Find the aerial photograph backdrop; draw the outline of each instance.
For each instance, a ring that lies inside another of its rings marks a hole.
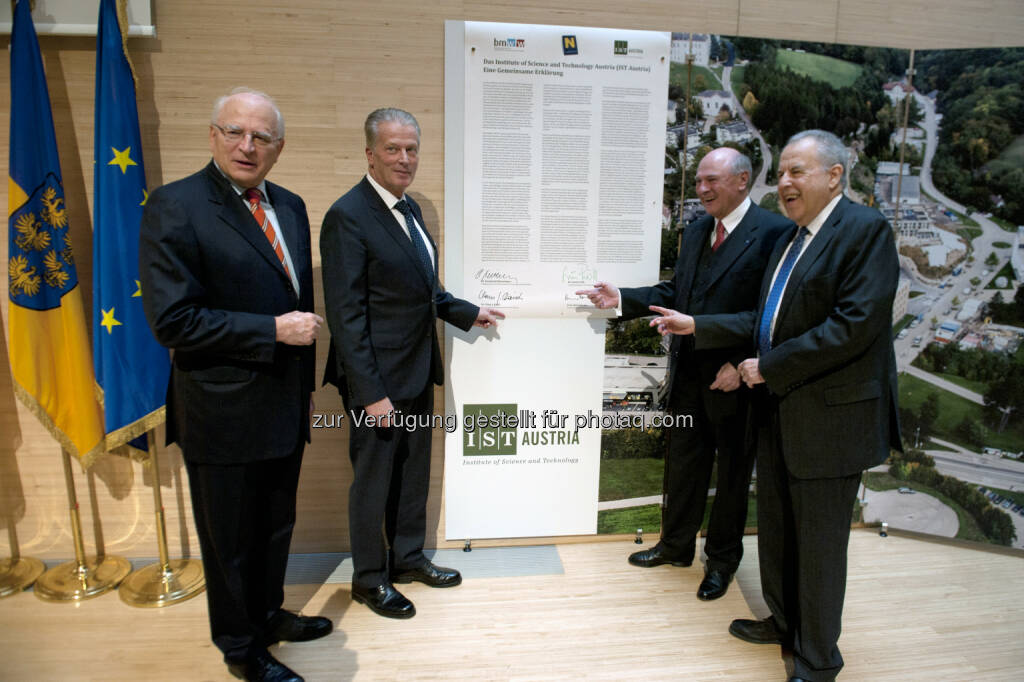
[[[902,274],[893,312],[893,332],[899,376],[899,402],[904,451],[864,474],[853,521],[1003,546],[1024,547],[1024,291],[1022,285],[1024,207],[1024,48],[925,51],[673,32],[666,120],[665,177],[662,222],[661,278],[671,278],[682,230],[705,213],[694,187],[697,164],[711,149],[729,145],[748,155],[754,167],[750,198],[761,207],[780,212],[774,184],[779,155],[790,135],[814,127],[836,133],[850,150],[848,198],[882,211],[896,232]],[[602,435],[598,532],[658,534],[667,433],[657,428],[629,427],[605,430]],[[645,319],[610,322],[606,337],[603,406],[605,413],[662,414],[666,400],[667,346]],[[746,526],[756,528],[756,469]],[[713,471],[707,511],[713,502],[716,475]]]

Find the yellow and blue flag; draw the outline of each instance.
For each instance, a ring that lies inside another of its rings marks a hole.
[[[102,412],[97,397],[82,299],[74,260],[48,90],[28,0],[19,0],[14,8],[11,44],[11,102],[9,176],[9,355],[16,394],[68,452],[77,456],[86,467],[103,448]]]
[[[169,352],[155,340],[144,316],[138,270],[138,254],[140,221],[147,196],[133,70],[127,55],[124,0],[103,0],[100,4],[97,44],[95,106],[93,257],[94,261],[93,347],[96,378],[103,392],[107,451],[128,444],[139,450],[146,451],[144,433],[164,421],[166,391],[170,369]]]

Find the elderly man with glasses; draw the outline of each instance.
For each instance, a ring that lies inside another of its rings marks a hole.
[[[296,492],[303,449],[309,438],[309,416],[314,380],[314,342],[323,321],[314,311],[309,222],[302,198],[265,179],[284,147],[284,121],[274,101],[266,94],[240,87],[216,101],[210,126],[211,162],[198,173],[156,189],[147,200],[140,234],[140,272],[143,307],[157,341],[175,351],[167,399],[167,442],[178,442],[184,454],[206,578],[211,635],[233,674],[246,680],[291,681],[303,679],[267,652],[267,646],[280,641],[304,641],[329,635],[333,623],[324,617],[303,617],[282,609],[284,576],[295,515]]]

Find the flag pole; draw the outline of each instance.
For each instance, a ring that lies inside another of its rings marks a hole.
[[[77,602],[98,596],[116,587],[132,569],[130,563],[122,557],[105,554],[86,556],[84,548],[78,503],[71,466],[71,454],[63,447],[62,454],[75,552],[75,559],[57,566],[45,572],[36,582],[35,593],[41,600],[55,602]]]
[[[137,570],[130,575],[121,583],[119,594],[122,601],[131,606],[142,607],[163,607],[186,600],[203,592],[205,588],[205,580],[201,561],[194,559],[181,559],[169,560],[168,555],[164,511],[160,486],[158,451],[153,429],[147,431],[147,442],[152,472],[159,561]]]
[[[32,585],[45,570],[43,562],[34,558],[21,556],[14,518],[7,517],[8,533],[11,558],[0,560],[0,598],[19,593]]]

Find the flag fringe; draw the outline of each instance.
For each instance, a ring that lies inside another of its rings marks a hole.
[[[122,51],[130,69],[136,90],[138,89],[138,77],[135,70],[134,65],[127,49],[128,29],[129,24],[127,17],[127,0],[116,0],[116,14],[121,35]]]
[[[34,397],[12,377],[15,395],[62,447],[77,458],[84,470],[89,469],[103,451],[103,441],[101,440],[93,447],[84,453],[80,453],[77,447],[72,441],[53,421],[50,416]]]
[[[127,443],[143,435],[148,431],[156,428],[166,420],[166,406],[162,405],[152,412],[112,432],[105,434],[105,449],[111,453],[128,456],[137,461],[146,461],[149,457],[148,451],[138,449]]]

